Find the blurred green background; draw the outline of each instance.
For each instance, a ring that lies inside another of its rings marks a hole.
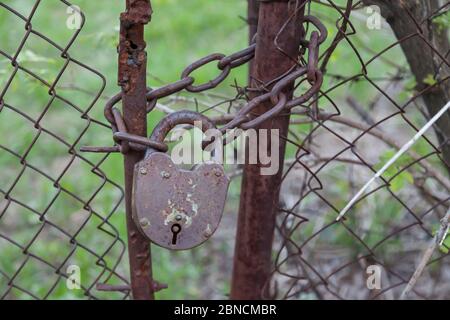
[[[62,186],[86,202],[95,194],[90,206],[104,218],[114,209],[122,195],[117,185],[107,182],[91,172],[92,167],[68,154],[68,146],[74,145],[76,150],[85,145],[109,146],[113,143],[110,130],[98,124],[79,118],[88,109],[90,117],[103,122],[103,106],[107,99],[117,93],[117,50],[120,12],[124,9],[123,1],[98,1],[80,0],[71,2],[79,6],[87,19],[84,27],[69,51],[71,57],[86,64],[105,76],[106,82],[98,75],[73,63],[69,64],[56,86],[57,93],[76,106],[51,98],[46,87],[21,70],[16,73],[7,55],[14,56],[26,32],[25,23],[14,14],[0,6],[0,67],[0,93],[10,81],[4,96],[4,102],[28,115],[28,119],[9,107],[3,108],[0,114],[0,145],[9,147],[1,150],[0,165],[2,169],[0,188],[2,193],[18,199],[27,206],[0,200],[0,257],[0,296],[7,290],[7,298],[34,298],[20,288],[27,288],[36,296],[58,299],[83,297],[82,290],[67,290],[64,279],[58,278],[53,269],[34,259],[27,260],[20,246],[27,247],[34,235],[38,235],[26,251],[64,268],[71,264],[80,265],[82,285],[89,288],[100,277],[101,283],[107,276],[100,265],[95,265],[96,255],[103,255],[108,263],[114,265],[126,246],[114,241],[114,237],[99,230],[99,226],[125,240],[126,231],[123,205],[108,219],[113,227],[102,224],[102,219],[86,211],[81,203],[66,195],[59,195],[51,179],[46,178],[27,167],[24,173],[15,153],[26,158],[27,164],[41,169]],[[153,11],[152,22],[145,28],[148,51],[148,86],[157,87],[179,79],[182,70],[195,60],[213,52],[230,54],[247,46],[246,0],[211,1],[207,0],[152,0]],[[234,241],[236,215],[240,182],[238,177],[232,183],[222,226],[216,235],[202,247],[186,252],[173,252],[153,247],[154,279],[169,284],[169,288],[157,294],[158,299],[226,298],[229,291]],[[18,63],[51,84],[65,63],[59,51],[36,35],[31,34],[17,57]],[[65,47],[75,32],[66,27],[67,5],[59,1],[44,0],[39,4],[32,21],[32,28],[48,37],[61,47]],[[404,72],[405,61],[399,47],[395,47],[369,65],[368,72],[373,78],[392,76],[400,72],[402,88],[393,93],[398,103],[404,102],[413,94],[414,80]],[[185,100],[169,101],[172,108],[204,109],[218,101],[236,94],[233,84],[246,85],[247,66],[234,69],[226,81],[212,94],[192,95],[181,93]],[[331,74],[345,77],[361,73],[361,65],[351,46],[341,44],[331,57],[329,70]],[[354,42],[365,61],[394,41],[391,31],[384,29],[380,32],[360,32]],[[345,111],[348,106],[344,99],[348,96],[363,102],[377,98],[379,92],[362,80],[335,90],[329,94]],[[119,186],[123,185],[122,155],[111,155],[104,160],[101,154],[83,154],[92,164],[101,162],[100,169]],[[343,166],[326,175],[335,182],[328,192],[337,208],[345,205],[350,189]],[[401,211],[397,202],[387,203],[381,197],[376,205],[377,217],[382,223]],[[48,220],[72,234],[82,227],[75,240],[93,250],[76,247],[75,253],[65,262],[73,247],[66,235],[39,220],[42,211]],[[313,13],[316,8],[328,27],[329,37],[324,47],[328,46],[336,33],[336,12],[312,6]],[[36,2],[28,0],[5,0],[0,1],[27,17]],[[218,75],[215,66],[211,64],[194,74],[200,84]],[[299,142],[312,128],[308,125],[291,126]],[[331,235],[335,242],[351,247],[354,243],[338,232]],[[38,118],[41,125],[65,140],[66,144],[35,128]],[[156,110],[148,118],[149,131],[164,114]],[[124,276],[128,275],[126,251],[117,270]],[[407,135],[413,133],[411,129],[399,126],[400,122],[392,122],[389,126]],[[105,298],[120,298],[122,294],[93,291],[94,295]],[[412,180],[410,175],[396,177],[399,189]],[[353,21],[358,30],[365,26],[361,11]],[[327,99],[321,99],[319,106],[329,112],[335,111]],[[393,152],[388,146],[380,146],[381,160]],[[336,77],[326,77],[323,87],[330,88],[336,83]],[[418,144],[416,151],[421,155],[429,152],[430,146]],[[289,145],[286,157],[291,159],[297,152],[296,145]],[[423,116],[413,114],[413,120],[423,124]],[[315,230],[306,228],[302,238],[307,238]],[[119,278],[112,277],[108,283],[123,283]],[[328,208],[327,221],[334,219],[333,212]],[[98,101],[92,105],[104,84],[106,85]],[[14,282],[19,288],[10,287],[10,278],[15,275]],[[371,235],[370,241],[375,244],[381,237]],[[12,238],[19,245],[12,245],[6,237]],[[27,149],[34,140],[33,149]]]

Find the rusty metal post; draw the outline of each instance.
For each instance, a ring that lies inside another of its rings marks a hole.
[[[122,89],[122,101],[124,121],[129,133],[145,136],[147,135],[146,116],[146,65],[147,61],[145,48],[146,44],[144,40],[144,25],[150,21],[152,12],[150,0],[126,0],[126,11],[121,14],[120,21],[119,66],[118,82]],[[145,300],[154,299],[154,286],[152,274],[150,243],[138,230],[132,219],[132,192],[134,164],[143,158],[143,153],[130,150],[125,156],[124,162],[125,178],[126,219],[128,234],[128,246],[132,295],[134,299]]]
[[[257,32],[258,21],[259,9],[259,0],[248,0],[247,16],[247,20],[249,28],[249,45],[253,39],[254,36]],[[250,82],[250,76],[252,75],[253,71],[253,60],[249,62],[249,84]]]
[[[266,293],[266,282],[270,275],[272,263],[271,261],[272,247],[275,225],[276,208],[279,197],[279,192],[286,144],[284,140],[280,138],[279,161],[279,171],[274,175],[260,175],[261,164],[245,164],[243,175],[236,241],[231,292],[231,299],[261,299]],[[299,10],[279,38],[278,43],[284,53],[277,49],[274,43],[274,39],[288,19],[304,1],[265,1],[260,3],[257,44],[254,62],[253,62],[251,86],[255,88],[276,78],[288,71],[296,63],[292,60],[297,58],[302,31],[299,21],[303,14],[303,10]],[[279,129],[280,136],[287,136],[289,116],[285,115],[264,122],[256,129]],[[263,103],[255,110],[255,114],[262,114],[273,106],[269,103]],[[288,97],[292,97],[293,85],[285,91]],[[270,132],[268,134],[268,148],[270,148]]]
[[[249,41],[250,43],[257,30],[258,21],[259,9],[259,5],[260,1],[258,0],[248,0],[248,8],[247,19],[249,27]]]

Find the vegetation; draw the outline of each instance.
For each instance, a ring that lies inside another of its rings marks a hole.
[[[124,7],[117,1],[74,0],[86,16],[86,23],[69,51],[70,57],[87,64],[106,77],[105,87],[103,91],[103,79],[96,74],[73,63],[69,64],[55,88],[58,93],[77,107],[52,98],[47,87],[22,70],[16,71],[10,60],[0,53],[0,93],[15,73],[3,99],[8,106],[0,110],[0,145],[10,150],[1,149],[0,164],[2,171],[0,182],[0,298],[8,286],[8,281],[26,260],[22,249],[8,242],[7,236],[25,248],[36,234],[36,239],[26,251],[65,268],[72,263],[81,267],[83,286],[90,287],[99,275],[106,280],[102,267],[94,264],[98,256],[106,252],[104,259],[113,265],[126,245],[118,242],[109,250],[115,238],[104,232],[118,233],[125,242],[126,229],[123,203],[109,219],[112,226],[104,225],[102,219],[114,210],[122,195],[119,186],[123,185],[122,155],[112,154],[102,162],[100,168],[115,183],[104,183],[103,179],[91,172],[92,167],[71,156],[68,146],[35,126],[38,119],[41,127],[46,128],[78,150],[83,145],[107,146],[113,143],[110,130],[105,126],[80,118],[87,109],[90,117],[104,123],[103,104],[120,89],[117,85],[117,51],[119,16]],[[154,13],[146,31],[148,50],[148,83],[152,88],[178,80],[185,67],[197,59],[213,52],[230,54],[247,46],[247,24],[241,17],[246,15],[246,2],[242,0],[211,1],[207,0],[152,0]],[[158,293],[157,297],[163,299],[225,298],[229,291],[240,180],[238,176],[232,183],[222,226],[213,239],[200,248],[185,252],[172,252],[152,246],[155,280],[169,284],[169,288]],[[64,279],[57,276],[54,269],[31,258],[14,282],[40,298],[44,298],[54,284],[58,282],[48,299],[82,298],[82,290],[67,290]],[[36,35],[31,33],[17,58],[19,64],[50,83],[54,82],[65,62],[60,52]],[[414,82],[400,48],[396,46],[367,66],[371,78],[398,76],[399,80],[391,93],[399,104],[406,102],[414,93]],[[62,48],[68,44],[75,31],[66,28],[67,6],[61,1],[41,1],[32,20],[32,29],[46,35]],[[367,81],[356,81],[333,91],[330,96],[351,116],[357,118],[357,113],[349,107],[345,99],[349,97],[365,105],[361,108],[378,120],[398,110],[384,101],[375,110],[363,103],[379,99],[380,93]],[[232,72],[227,81],[212,94],[192,95],[182,93],[183,98],[160,101],[175,109],[186,108],[201,111],[217,102],[236,95],[234,84],[246,86],[247,66],[242,66]],[[406,213],[398,203],[385,194],[377,195],[376,199],[358,204],[357,209],[370,208],[376,217],[374,232],[363,234],[372,246],[380,241],[389,221],[405,218]],[[340,79],[361,73],[361,65],[351,46],[341,44],[331,57],[325,87],[331,87]],[[0,5],[0,52],[14,56],[26,32],[25,23]],[[354,187],[347,182],[350,169],[336,166],[321,173],[321,177],[332,186],[327,191],[328,199],[342,209]],[[391,31],[384,28],[378,32],[360,32],[354,42],[365,62],[395,41]],[[407,166],[413,159],[405,156],[385,175],[391,184],[390,191],[405,197],[412,196],[411,186],[420,167],[414,165],[396,176],[397,171]],[[369,139],[361,144],[361,151],[378,169],[394,152],[391,145],[382,142],[374,154]],[[333,242],[338,246],[347,246],[355,256],[359,249],[345,231],[333,229],[318,241],[318,245]],[[403,141],[414,131],[403,126],[402,119],[382,123],[386,131]],[[4,0],[0,1],[27,17],[35,2],[27,0]],[[91,215],[75,198],[59,193],[54,181],[86,202],[95,194],[91,206],[101,216]],[[324,11],[322,15],[330,33],[324,47],[328,47],[336,34],[336,13]],[[93,252],[77,247],[73,255],[74,245],[64,233],[42,222],[37,212],[45,212],[45,218],[75,237],[76,242],[91,248]],[[292,138],[302,142],[312,128],[305,123],[292,125]],[[206,82],[218,73],[211,64],[194,74],[198,82]],[[7,297],[15,299],[30,299],[34,296],[14,287]],[[13,153],[26,157],[26,164],[43,170],[49,179],[27,167],[24,172],[19,160]],[[157,109],[148,118],[148,125],[151,130],[164,113]],[[429,144],[419,143],[413,149],[419,156],[432,152]],[[294,239],[305,240],[318,230],[309,225]],[[331,209],[320,207],[325,222],[331,222],[336,215]],[[286,158],[291,159],[298,155],[298,145],[288,144]],[[117,271],[124,276],[128,275],[126,251]],[[11,196],[28,205],[29,209],[1,197],[11,189]],[[300,210],[317,210],[317,200],[308,199]],[[336,112],[327,99],[321,99],[319,107],[327,112]],[[353,21],[359,31],[366,25],[360,11]],[[98,297],[121,298],[119,293],[100,293],[93,288],[92,293]],[[410,114],[412,121],[419,124],[424,123],[424,118],[418,111]],[[86,159],[98,164],[104,156],[96,154],[85,154]],[[284,195],[283,201],[288,202],[299,196],[297,189]],[[371,174],[366,170],[355,175],[359,185]],[[433,157],[427,161],[444,173],[440,159]],[[402,244],[393,238],[391,248],[401,248]],[[331,137],[323,144],[327,148],[335,143]],[[109,283],[123,283],[120,279],[112,278]],[[359,219],[352,227],[361,227]],[[92,105],[100,91],[101,97]],[[426,206],[420,203],[416,207],[421,209]],[[441,16],[439,25],[446,23]],[[34,140],[33,149],[27,150]],[[28,115],[28,120],[18,110]]]

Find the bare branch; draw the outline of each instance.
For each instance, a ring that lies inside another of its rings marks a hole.
[[[443,240],[444,241],[448,231],[449,227],[450,211],[450,207],[441,222],[441,226],[433,238],[430,242],[427,248],[424,252],[422,257],[414,273],[401,295],[400,298],[402,300],[406,299],[409,294],[415,285],[422,274],[426,266],[435,250],[438,245],[442,245]]]

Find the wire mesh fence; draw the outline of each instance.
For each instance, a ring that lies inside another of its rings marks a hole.
[[[398,299],[423,257],[423,252],[435,235],[449,206],[449,140],[448,112],[387,171],[340,221],[335,219],[352,197],[449,99],[448,22],[449,2],[425,2],[421,4],[389,4],[383,1],[326,1],[291,1],[292,5],[319,19],[328,29],[328,38],[320,47],[318,68],[324,74],[320,93],[292,108],[288,135],[280,136],[287,144],[281,184],[270,188],[280,190],[273,247],[273,269],[260,295],[264,298],[289,299]],[[34,1],[27,15],[0,1],[0,9],[17,20],[13,28],[23,27],[24,32],[10,49],[0,47],[0,55],[7,63],[0,99],[1,165],[5,168],[0,191],[4,196],[0,206],[0,254],[10,257],[10,264],[0,264],[0,289],[3,298],[50,298],[56,290],[65,290],[68,267],[74,259],[89,271],[89,281],[84,280],[82,293],[92,298],[127,298],[129,293],[103,293],[93,290],[97,283],[128,284],[123,259],[126,251],[123,226],[111,222],[124,195],[120,186],[108,178],[110,172],[102,169],[102,165],[114,154],[92,155],[78,152],[82,145],[98,145],[102,135],[106,146],[111,139],[110,124],[90,116],[91,109],[102,96],[106,79],[95,70],[69,56],[78,34],[76,30],[63,46],[45,36],[45,30],[35,29],[33,21],[42,5],[42,1]],[[199,93],[187,93],[184,86],[164,96],[152,82],[154,108],[166,114],[185,108],[195,110],[210,117],[219,125],[231,122],[249,102],[249,96],[274,84],[261,82],[257,88],[234,81],[234,96],[223,93],[220,88]],[[448,240],[444,240],[435,251],[409,297],[420,299],[441,299],[449,297]],[[73,72],[72,68],[92,75],[99,82],[98,89],[88,104],[78,105],[77,95],[68,95],[64,88],[64,76]],[[43,41],[55,51],[60,68],[52,75],[27,68],[26,59],[32,59],[26,45],[32,41]],[[48,98],[48,103],[40,107],[14,103],[15,97],[26,94],[14,88],[32,80]],[[221,227],[228,231],[209,241],[234,241],[236,216],[230,214]],[[214,244],[207,243],[193,253],[192,261],[183,256],[173,256],[171,262],[195,263],[198,250],[217,250]],[[230,177],[239,184],[243,165],[226,165]],[[232,249],[219,253],[227,262],[221,271],[231,276]],[[291,57],[299,68],[307,65],[307,43],[302,43],[300,52],[306,57]],[[38,156],[39,152],[54,152],[58,163],[41,163]],[[380,271],[382,285],[368,288],[370,276]],[[296,96],[305,92],[309,86],[303,78],[296,85]],[[309,39],[316,26],[305,20],[305,39]],[[22,280],[39,273],[40,283],[34,286]],[[60,216],[61,206],[70,206],[76,214]],[[19,141],[11,134],[20,127],[24,138]],[[225,297],[211,292],[206,288],[202,293],[207,297]],[[80,183],[87,175],[96,177],[96,182]],[[239,201],[230,196],[230,207],[234,209]],[[214,271],[202,270],[208,280]],[[57,113],[68,108],[73,116]],[[177,279],[171,278],[169,285],[177,287]],[[107,211],[104,206],[105,197],[111,204]],[[66,118],[74,130],[67,130]],[[89,134],[97,126],[98,134]]]
[[[439,121],[407,154],[403,156],[385,173],[374,187],[362,197],[347,215],[346,221],[335,221],[336,216],[358,189],[434,115],[448,100],[448,62],[449,46],[438,44],[439,30],[434,34],[424,32],[440,17],[448,15],[449,3],[423,3],[423,8],[408,4],[401,8],[401,16],[392,16],[394,34],[385,29],[381,35],[384,39],[382,49],[372,46],[377,35],[369,29],[370,39],[364,44],[364,27],[370,27],[370,21],[364,20],[358,24],[361,12],[376,14],[377,7],[356,9],[365,3],[347,1],[345,7],[339,8],[330,0],[325,6],[315,7],[319,17],[328,20],[336,26],[335,40],[342,40],[341,46],[347,46],[348,50],[343,54],[332,44],[322,53],[323,61],[330,57],[321,94],[318,98],[319,112],[295,117],[289,142],[293,148],[284,174],[277,227],[276,254],[273,281],[274,295],[279,298],[362,299],[397,299],[410,279],[428,244],[435,234],[448,208],[448,179],[449,159],[445,155],[449,137],[447,120]],[[436,250],[419,282],[409,298],[449,298],[448,275],[448,243],[444,242],[440,249]],[[367,279],[371,273],[369,266],[380,266],[383,286],[374,290],[367,290]],[[419,55],[420,64],[430,64],[427,73],[419,72],[411,55]],[[340,69],[339,65],[343,59],[352,59],[355,70]],[[399,31],[395,24],[402,17],[408,26]],[[403,59],[401,48],[405,51],[408,60]],[[380,8],[387,11],[400,8]],[[441,38],[449,39],[442,31]],[[423,49],[410,52],[414,47]]]
[[[2,197],[0,204],[0,250],[2,257],[0,268],[0,297],[6,299],[50,299],[54,296],[72,298],[80,297],[99,298],[103,294],[95,290],[96,283],[108,282],[125,285],[128,279],[116,271],[125,253],[125,244],[117,228],[110,221],[121,201],[123,191],[101,168],[108,155],[93,161],[78,151],[80,143],[93,126],[108,128],[104,123],[91,117],[89,113],[102,94],[106,81],[102,74],[71,56],[71,50],[81,29],[69,30],[64,39],[53,40],[46,36],[46,31],[35,27],[34,21],[46,18],[45,1],[28,1],[22,12],[15,8],[16,3],[0,2],[1,18],[10,21],[12,30],[2,30],[2,34],[10,31],[10,38],[4,38],[0,50],[2,65],[2,80],[0,98],[0,122],[2,137],[0,141],[2,174],[0,190]],[[91,100],[80,105],[78,95],[68,94],[63,85],[73,75],[88,74],[98,89]],[[66,283],[74,271],[74,264],[89,271],[81,283],[81,290],[67,291]],[[43,65],[56,65],[50,72],[30,65],[28,61],[41,59]],[[47,103],[40,105],[33,103],[35,95],[47,95]],[[109,208],[98,205],[99,199],[111,199]],[[72,6],[68,1],[59,1],[63,10]],[[41,154],[50,154],[50,162],[43,161]],[[32,51],[38,45],[44,52]],[[114,297],[128,297],[126,292]],[[66,22],[60,19],[60,25]],[[43,52],[47,53],[42,59]]]

